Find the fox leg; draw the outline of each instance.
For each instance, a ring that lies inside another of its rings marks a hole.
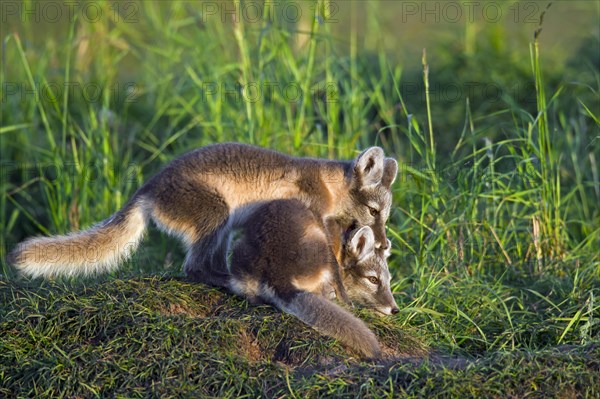
[[[382,353],[376,336],[363,321],[334,303],[319,296],[305,291],[298,290],[281,297],[275,298],[275,302],[280,309],[295,316],[321,333],[336,338],[368,358],[378,358]]]
[[[203,239],[195,242],[190,249],[187,254],[184,265],[184,270],[189,277],[196,281],[215,286],[228,288],[231,280],[226,261],[227,249],[229,245],[229,237],[230,233],[226,222]]]
[[[188,253],[185,264],[184,269],[189,276],[196,280],[207,284],[226,288],[230,286],[231,280],[231,275],[227,262],[227,258],[235,230],[238,229],[246,224],[256,208],[261,206],[260,202],[245,205],[232,211],[226,205],[222,213],[225,217],[222,223],[201,239],[195,242]],[[237,243],[238,250],[233,252],[242,253],[241,247],[248,248],[248,244],[244,241]],[[249,251],[254,251],[250,247]]]
[[[230,210],[222,195],[210,186],[188,179],[183,175],[176,178],[165,179],[155,186],[161,188],[153,193],[155,207],[152,215],[158,226],[168,233],[179,237],[187,244],[188,250],[183,268],[187,275],[194,280],[211,285],[223,286],[224,282],[228,277],[226,265],[226,250],[228,242],[227,222],[230,214]]]

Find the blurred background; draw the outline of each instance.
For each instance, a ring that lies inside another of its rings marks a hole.
[[[64,233],[102,220],[122,206],[136,188],[171,159],[195,147],[222,141],[244,141],[301,156],[352,158],[362,147],[380,145],[400,162],[400,169],[389,233],[397,251],[393,266],[406,275],[427,266],[463,265],[470,271],[523,263],[518,273],[534,273],[558,260],[577,259],[584,253],[597,261],[600,191],[598,183],[599,126],[600,4],[593,1],[264,1],[3,1],[1,5],[2,68],[1,154],[2,170],[0,209],[1,254],[29,235]],[[133,260],[126,270],[178,270],[181,254],[171,240],[152,232],[142,255],[146,261]],[[3,262],[4,274],[13,273]]]

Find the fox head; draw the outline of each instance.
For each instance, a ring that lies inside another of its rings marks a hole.
[[[374,235],[371,227],[365,226],[351,231],[344,245],[342,257],[342,279],[349,298],[352,302],[375,310],[379,313],[384,315],[397,314],[399,310],[392,294],[390,286],[391,276],[387,263],[391,250],[389,239],[385,249],[376,248]]]
[[[385,158],[383,150],[378,147],[371,147],[360,154],[353,162],[351,166],[351,181],[347,200],[344,207],[344,219],[342,224],[360,226],[370,226],[374,235],[376,247],[386,251],[388,243],[385,230],[385,225],[390,213],[392,202],[391,184],[395,181],[398,170],[398,163],[392,158]]]

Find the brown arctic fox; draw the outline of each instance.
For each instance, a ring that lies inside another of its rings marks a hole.
[[[389,255],[389,251],[375,248],[375,239],[370,227],[366,226],[350,231],[340,248],[342,263],[340,267],[332,250],[326,230],[321,221],[299,200],[277,200],[262,205],[254,209],[241,224],[241,236],[233,245],[230,268],[231,275],[229,288],[234,292],[247,298],[252,302],[267,302],[297,317],[320,332],[338,339],[367,357],[378,357],[381,351],[375,336],[363,321],[329,300],[336,296],[348,304],[348,297],[360,305],[371,307],[383,314],[396,314],[398,310],[390,289],[390,275],[385,258]]]
[[[23,273],[33,277],[63,275],[71,276],[111,270],[135,250],[151,218],[160,229],[181,239],[188,250],[183,269],[189,276],[204,283],[221,286],[228,282],[226,255],[231,227],[237,217],[258,203],[271,200],[297,198],[323,220],[333,220],[344,228],[354,223],[372,227],[379,246],[386,247],[385,223],[389,215],[392,195],[390,187],[397,174],[397,162],[391,158],[385,158],[381,147],[372,147],[364,151],[353,161],[340,161],[292,157],[267,149],[236,143],[222,143],[199,148],[174,160],[142,186],[123,208],[109,218],[86,230],[60,236],[30,238],[19,244],[7,260]]]

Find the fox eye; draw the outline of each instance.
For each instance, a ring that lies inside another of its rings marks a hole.
[[[381,212],[375,208],[371,207],[368,207],[369,209],[370,214],[375,217],[376,216]]]
[[[379,280],[378,278],[373,276],[368,276],[370,277],[367,277],[370,282],[375,285],[379,285]]]

